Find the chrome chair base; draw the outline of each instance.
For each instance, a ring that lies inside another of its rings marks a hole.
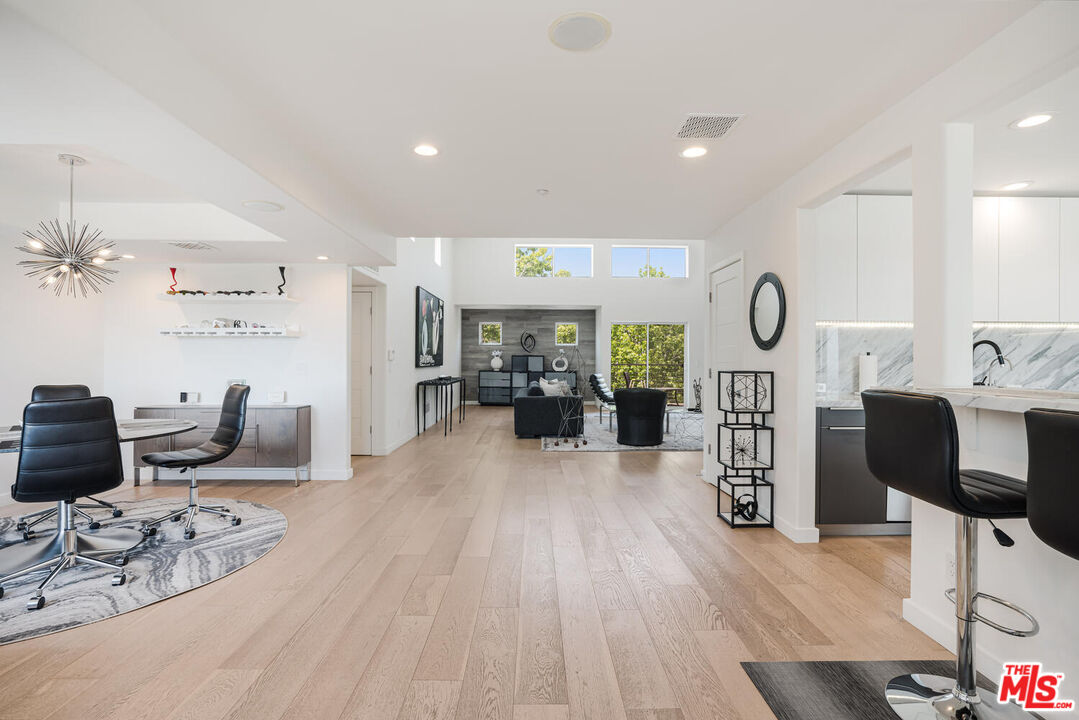
[[[896,716],[905,720],[1034,720],[1040,717],[1013,703],[1000,704],[996,702],[995,693],[979,687],[980,694],[972,699],[960,698],[956,692],[954,679],[931,675],[917,674],[896,677],[887,685],[886,699]]]
[[[189,501],[187,506],[168,513],[163,516],[142,523],[142,535],[149,535],[156,531],[156,526],[167,520],[178,522],[186,515],[184,534],[184,539],[193,539],[196,533],[193,524],[195,517],[200,513],[208,513],[226,518],[235,526],[241,524],[241,519],[236,515],[231,513],[227,507],[216,505],[202,505],[199,501],[199,490],[196,473],[196,468],[190,468],[191,480],[189,487]]]
[[[122,585],[127,581],[123,567],[126,563],[127,553],[143,541],[144,534],[136,530],[122,529],[110,529],[87,533],[77,532],[74,528],[74,509],[71,505],[60,502],[58,508],[60,527],[54,535],[8,546],[0,556],[0,598],[3,583],[34,573],[48,571],[48,575],[27,604],[28,610],[39,609],[45,605],[44,590],[63,570],[82,564],[114,570],[112,585]],[[114,556],[121,560],[117,563],[105,562],[100,557]]]

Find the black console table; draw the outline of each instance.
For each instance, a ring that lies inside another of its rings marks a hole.
[[[460,384],[459,396],[460,402],[458,409],[458,422],[462,423],[465,418],[465,401],[466,381],[464,377],[446,377],[424,380],[417,382],[417,436],[426,430],[426,397],[428,387],[435,388],[435,424],[441,418],[444,423],[444,437],[452,430],[453,416],[452,409],[454,385]]]

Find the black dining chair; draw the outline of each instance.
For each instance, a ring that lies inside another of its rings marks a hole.
[[[13,499],[19,502],[56,502],[60,527],[52,538],[39,538],[7,547],[0,554],[0,597],[4,583],[31,573],[45,571],[49,573],[27,605],[28,610],[39,609],[45,605],[44,589],[64,570],[82,564],[114,570],[113,585],[125,584],[127,553],[142,541],[144,535],[137,530],[110,529],[82,534],[75,529],[73,508],[76,498],[109,490],[121,485],[124,478],[116,424],[111,399],[103,397],[29,403],[24,410],[17,474],[11,489]],[[100,557],[117,556],[118,563],[106,562]]]
[[[231,513],[227,507],[202,505],[199,501],[199,490],[196,472],[198,467],[215,463],[225,459],[238,447],[244,432],[247,403],[250,387],[233,383],[226,392],[217,428],[209,440],[193,448],[173,451],[150,453],[142,456],[142,461],[152,466],[170,469],[177,469],[182,473],[190,470],[189,500],[187,505],[156,519],[144,521],[143,525],[147,530],[167,520],[178,522],[183,516],[187,516],[184,533],[185,539],[192,539],[197,535],[192,523],[200,511],[228,518],[233,525],[240,525],[240,517]]]
[[[77,399],[92,397],[89,388],[84,385],[37,385],[32,390],[31,402]],[[101,523],[83,510],[87,509],[107,508],[111,510],[113,518],[117,518],[123,516],[123,511],[114,504],[92,497],[85,497],[92,503],[77,503],[72,507],[73,513],[87,520],[89,529],[99,529]],[[25,540],[30,540],[37,536],[33,528],[42,522],[56,516],[57,508],[47,508],[21,516],[17,518],[16,530],[22,531]]]

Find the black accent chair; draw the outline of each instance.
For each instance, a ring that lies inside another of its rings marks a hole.
[[[589,376],[589,382],[596,400],[597,406],[599,410],[599,422],[602,423],[602,418],[603,410],[606,409],[609,415],[609,429],[612,429],[613,417],[616,407],[614,396],[603,375],[597,373]]]
[[[1079,477],[1076,472],[1079,465],[1079,413],[1053,409],[1030,409],[1025,414],[1028,448],[1027,509],[1028,521],[1034,533],[1045,543],[1056,550],[1075,559],[1079,559],[1079,527],[1075,520],[1075,510],[1079,505]]]
[[[868,466],[873,475],[886,485],[955,514],[956,564],[956,587],[946,592],[956,605],[957,629],[956,678],[919,674],[896,677],[887,685],[886,700],[900,718],[944,718],[989,720],[1036,717],[1014,704],[996,704],[992,691],[978,689],[975,662],[974,630],[977,621],[1016,637],[1028,637],[1038,633],[1038,622],[1028,613],[1008,601],[977,591],[977,519],[1024,518],[1027,514],[1026,484],[1018,479],[988,471],[959,469],[959,435],[952,407],[945,398],[918,393],[874,390],[862,392],[866,428],[865,441]],[[978,600],[993,602],[1016,612],[1032,624],[1029,630],[1014,630],[987,619],[978,612]],[[994,525],[994,536],[1005,548],[1015,543]]]
[[[613,391],[618,421],[617,440],[619,444],[634,446],[651,446],[660,445],[663,441],[663,428],[667,403],[667,395],[663,390],[642,388],[627,388]]]
[[[580,395],[558,396],[548,396],[544,394],[537,381],[533,381],[529,386],[517,392],[513,401],[514,413],[514,433],[519,438],[550,437],[579,437],[583,432],[583,399]]]
[[[128,552],[142,541],[143,535],[136,530],[111,529],[79,534],[74,525],[73,508],[76,498],[112,489],[122,484],[124,476],[112,401],[107,397],[31,402],[24,409],[20,450],[16,480],[11,489],[12,497],[19,502],[56,502],[60,528],[53,537],[36,539],[5,548],[0,558],[5,567],[0,570],[0,587],[11,580],[31,573],[48,570],[48,575],[26,606],[29,610],[39,609],[45,605],[44,589],[64,570],[80,563],[114,570],[112,584],[121,586],[126,580],[124,569]],[[115,555],[120,561],[111,564],[98,558]]]
[[[233,384],[226,391],[217,428],[209,440],[196,447],[182,450],[150,453],[142,456],[143,462],[156,467],[179,469],[181,473],[190,470],[189,501],[186,506],[155,519],[143,522],[143,528],[152,528],[167,520],[178,522],[182,516],[187,515],[184,533],[185,539],[192,539],[197,535],[192,522],[201,511],[230,519],[232,525],[240,525],[240,517],[231,513],[227,507],[200,505],[196,468],[218,462],[228,457],[239,445],[245,428],[246,410],[250,386]]]
[[[37,385],[32,390],[31,402],[91,398],[91,392],[86,385]],[[22,531],[25,540],[33,539],[37,535],[33,528],[42,522],[56,516],[57,508],[49,508],[21,516],[17,519],[16,530]],[[99,529],[100,523],[87,513],[83,509],[107,508],[111,510],[114,518],[122,517],[123,511],[111,503],[92,497],[87,497],[93,504],[75,504],[72,509],[74,513],[87,520],[89,529]]]

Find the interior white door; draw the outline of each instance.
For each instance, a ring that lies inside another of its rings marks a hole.
[[[707,417],[714,417],[718,411],[718,371],[742,369],[742,345],[744,334],[745,304],[743,290],[743,263],[739,260],[712,272],[709,279],[710,295],[710,345],[709,369],[704,402]],[[706,449],[704,467],[705,479],[712,484],[716,485],[720,467],[717,458],[715,423],[706,423],[704,442]]]
[[[372,451],[372,325],[373,294],[368,291],[355,291],[352,297],[351,360],[351,455],[370,455]]]

